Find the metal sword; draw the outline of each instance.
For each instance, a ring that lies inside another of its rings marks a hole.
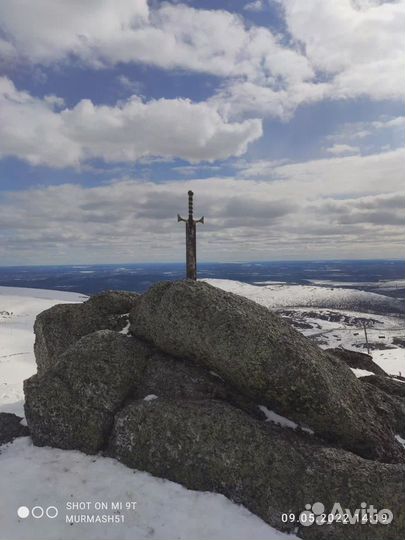
[[[190,189],[188,192],[188,219],[184,219],[178,213],[177,218],[178,222],[183,221],[186,225],[186,265],[187,279],[197,280],[197,264],[196,241],[196,224],[200,223],[204,224],[204,216],[197,220],[194,220],[193,215],[193,193]]]

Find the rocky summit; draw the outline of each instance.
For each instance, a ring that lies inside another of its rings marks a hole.
[[[35,322],[37,374],[25,381],[25,408],[28,425],[34,444],[79,450],[91,454],[102,452],[132,467],[182,484],[191,489],[218,492],[245,506],[273,526],[306,539],[395,539],[405,535],[405,453],[398,436],[405,437],[405,399],[400,382],[393,381],[380,372],[363,380],[355,377],[347,364],[369,361],[363,358],[352,359],[340,351],[324,351],[271,311],[251,301],[201,282],[187,281],[158,283],[143,295],[119,292],[108,292],[91,298],[83,304],[58,305],[40,314]],[[340,522],[313,526],[284,522],[281,515],[288,513],[298,514],[315,501],[322,501],[327,514],[336,502],[355,511],[364,500],[378,509],[388,509],[395,515],[390,525],[365,523],[348,526]]]

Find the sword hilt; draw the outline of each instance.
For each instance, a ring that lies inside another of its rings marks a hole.
[[[183,221],[184,222],[189,222],[190,224],[194,224],[199,223],[204,224],[204,216],[197,220],[193,220],[193,197],[194,193],[190,190],[188,192],[188,219],[185,219],[180,216],[180,214],[177,214],[177,221],[179,222]]]
[[[193,193],[190,189],[190,191],[188,191],[188,206],[189,222],[192,223],[193,221]]]

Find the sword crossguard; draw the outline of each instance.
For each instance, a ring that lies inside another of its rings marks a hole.
[[[189,222],[189,219],[186,219],[182,218],[178,213],[177,215],[177,221],[180,222]],[[194,224],[199,223],[204,224],[204,216],[199,219],[200,220],[195,220],[193,219],[192,221]]]

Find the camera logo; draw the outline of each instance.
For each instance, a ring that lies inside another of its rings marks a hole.
[[[302,526],[309,526],[315,523],[321,525],[322,523],[322,516],[325,511],[324,505],[320,502],[315,502],[311,507],[311,504],[305,504],[305,511],[301,512],[299,516],[299,520]]]
[[[30,515],[36,519],[40,519],[44,517],[51,519],[55,519],[59,513],[58,509],[54,506],[49,506],[45,508],[41,506],[35,506],[30,509],[26,506],[20,506],[17,510],[17,516],[22,519],[27,519]]]

